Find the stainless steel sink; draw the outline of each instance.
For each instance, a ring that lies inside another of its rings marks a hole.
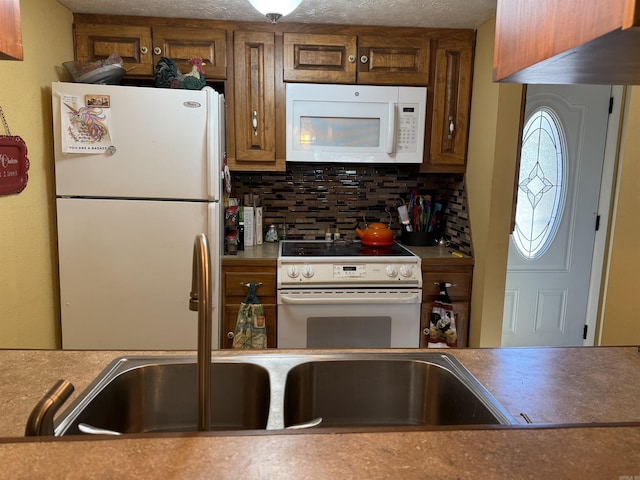
[[[326,353],[316,354],[271,352],[259,353],[213,353],[211,375],[212,397],[212,430],[274,430],[301,426],[351,428],[358,426],[375,426],[513,424],[517,422],[454,356],[445,353],[409,350],[389,353]],[[78,424],[83,423],[102,429],[125,433],[197,431],[197,377],[195,356],[135,356],[118,358],[54,421],[54,435],[79,434]]]
[[[121,359],[101,377],[94,387],[64,414],[55,430],[56,435],[79,434],[78,424],[82,423],[108,430],[125,433],[197,431],[197,369],[195,363],[182,362],[179,358],[164,357],[156,359]],[[268,419],[270,400],[269,376],[267,370],[255,364],[243,363],[214,363],[211,369],[212,384],[216,386],[212,390],[211,430],[265,429]]]
[[[324,427],[370,426],[449,425],[499,424],[500,420],[470,387],[451,371],[436,363],[417,360],[397,360],[346,360],[309,362],[295,367],[289,372],[286,384],[284,400],[284,426],[304,423],[320,416]]]

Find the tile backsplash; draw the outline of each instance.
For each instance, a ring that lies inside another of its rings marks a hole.
[[[326,228],[339,228],[342,236],[351,239],[357,238],[354,229],[358,223],[363,228],[367,222],[381,221],[388,225],[391,214],[391,227],[396,237],[400,239],[401,228],[396,207],[408,201],[411,190],[416,188],[419,194],[429,194],[433,197],[442,196],[446,222],[444,232],[454,246],[464,253],[471,255],[471,241],[463,174],[418,174],[414,165],[386,166],[288,163],[286,172],[254,172],[250,173],[234,172],[232,196],[243,199],[245,195],[257,195],[264,211],[264,228],[276,224],[281,237],[307,240],[324,239]]]

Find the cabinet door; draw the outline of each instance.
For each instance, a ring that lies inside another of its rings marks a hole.
[[[213,29],[193,28],[158,27],[153,28],[154,62],[158,61],[161,57],[168,57],[177,62],[182,72],[186,73],[190,72],[192,67],[188,62],[193,57],[203,58],[206,77],[212,79],[227,79],[226,31]]]
[[[273,33],[263,32],[234,32],[234,92],[235,114],[235,162],[229,166],[234,169],[259,169],[265,166],[274,165],[276,160],[275,143],[276,138],[275,119],[275,37]]]
[[[283,77],[285,82],[353,83],[356,81],[356,36],[352,35],[317,34],[306,34],[284,33],[284,49],[283,58],[284,68]]]
[[[421,37],[366,36],[358,36],[358,83],[371,84],[412,85],[427,85],[429,81],[430,39]]]
[[[432,127],[430,157],[430,165],[438,167],[461,167],[448,170],[463,172],[465,165],[469,123],[473,54],[473,45],[464,42],[440,40],[436,50],[435,59],[434,104]]]
[[[466,347],[468,343],[469,313],[469,302],[461,301],[452,301],[452,306],[455,318],[457,338],[457,347]],[[421,321],[420,344],[420,348],[427,348],[428,342],[428,331],[430,324],[431,314],[435,297],[427,301],[423,301],[421,308]]]
[[[103,60],[109,57],[112,53],[117,52],[123,60],[123,66],[127,71],[128,76],[149,76],[153,74],[153,63],[151,35],[150,27],[90,24],[75,24],[75,46],[76,60],[89,61]]]

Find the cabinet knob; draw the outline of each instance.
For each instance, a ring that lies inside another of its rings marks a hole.
[[[354,55],[350,55],[348,56],[348,60],[350,63],[354,63],[355,61],[355,57]]]
[[[233,339],[235,335],[234,332],[230,331],[227,334],[227,338],[229,339]]]
[[[157,55],[161,55],[162,53],[162,49],[159,47],[155,47],[153,51],[154,54]]]
[[[148,52],[148,48],[146,46],[142,46],[141,48],[140,46],[140,53],[143,54],[147,54]]]
[[[448,119],[449,121],[449,132],[448,139],[450,139],[452,138],[455,127],[453,119],[452,115],[451,117],[450,115]]]
[[[368,61],[368,56],[364,55],[363,54],[360,58],[360,62],[363,64],[366,64]]]

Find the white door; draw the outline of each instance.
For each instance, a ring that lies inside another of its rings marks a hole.
[[[220,233],[218,225],[219,207],[218,203],[104,199],[58,198],[57,205],[59,249],[62,344],[64,349],[179,349],[192,350],[197,347],[197,313],[189,310],[189,294],[191,289],[193,244],[197,233],[207,233],[211,249],[213,288],[213,346],[218,345],[219,265]]]
[[[502,346],[560,346],[583,345],[600,189],[603,166],[611,90],[611,86],[543,85],[529,85],[527,92],[525,122],[516,214],[516,229],[510,238],[507,271]]]

